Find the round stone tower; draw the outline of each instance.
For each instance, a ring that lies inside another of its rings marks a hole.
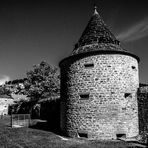
[[[138,119],[137,93],[137,89],[139,86],[139,81],[138,66],[139,58],[135,55],[122,48],[120,45],[120,43],[110,31],[98,13],[96,7],[93,14],[77,44],[76,44],[71,56],[67,57],[60,62],[61,74],[61,97],[62,101],[61,106],[61,128],[68,136],[73,137],[86,137],[90,139],[115,139],[124,136],[128,138],[132,137],[137,136],[139,132]]]

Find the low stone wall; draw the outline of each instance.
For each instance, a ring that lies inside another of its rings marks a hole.
[[[141,87],[138,92],[137,97],[138,95],[138,106],[139,122],[139,126],[140,134],[144,136],[145,135],[147,134],[148,136],[148,93],[147,89]]]

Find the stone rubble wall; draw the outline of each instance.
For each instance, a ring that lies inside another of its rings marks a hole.
[[[126,137],[132,137],[138,135],[139,131],[138,124],[138,116],[137,95],[137,90],[139,86],[139,82],[138,63],[136,59],[128,55],[114,54],[105,55],[95,55],[86,57],[79,59],[72,63],[67,68],[63,66],[61,73],[61,78],[62,80],[61,85],[62,89],[61,90],[62,102],[64,110],[61,111],[62,116],[61,121],[62,128],[68,135],[72,137],[76,137],[81,134],[87,134],[89,139],[116,139],[117,134],[126,134]]]
[[[138,107],[139,121],[139,125],[140,135],[147,134],[148,132],[148,86],[144,87],[140,87],[137,94],[138,100]]]

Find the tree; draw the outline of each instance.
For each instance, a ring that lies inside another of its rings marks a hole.
[[[55,67],[50,66],[49,64],[43,61],[40,64],[33,66],[33,70],[31,70],[28,72],[27,73],[27,79],[24,84],[25,86],[26,91],[28,96],[30,97],[30,101],[34,102],[38,102],[40,100],[44,98],[51,98],[49,97],[59,95],[60,89],[60,76],[57,68]]]
[[[1,86],[0,89],[0,95],[6,95],[10,96],[11,95],[11,91],[7,88],[5,86]]]

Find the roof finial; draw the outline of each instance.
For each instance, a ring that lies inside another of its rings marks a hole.
[[[94,5],[94,14],[98,14],[97,9],[97,7],[95,3]]]

